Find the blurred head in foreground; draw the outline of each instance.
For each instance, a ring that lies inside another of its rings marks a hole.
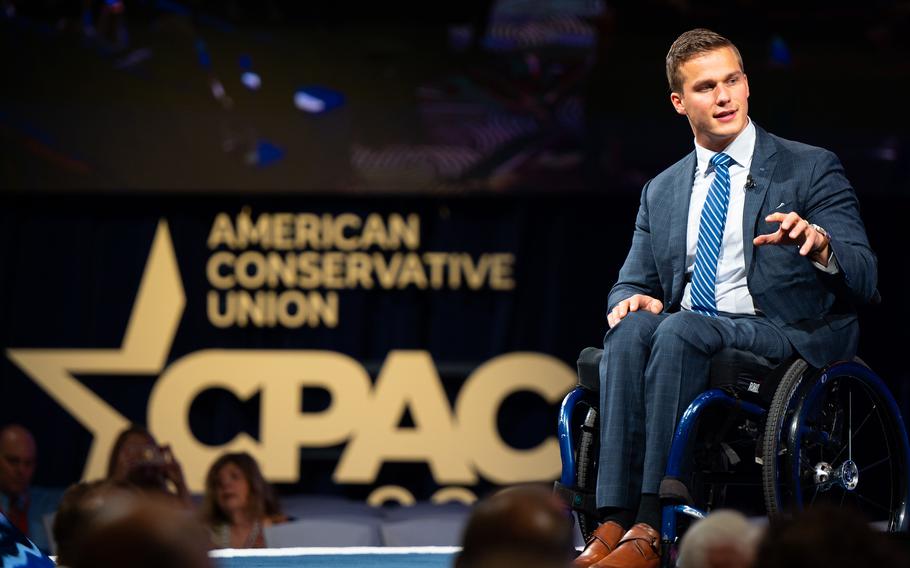
[[[680,545],[679,568],[748,568],[752,566],[755,556],[758,541],[761,536],[761,529],[749,523],[745,516],[738,512],[727,510],[719,510],[694,524],[685,534]]]
[[[134,568],[212,568],[208,555],[208,539],[205,531],[195,518],[168,498],[130,495],[108,500],[82,536],[82,541],[75,546],[76,552],[70,568],[111,568],[127,566]]]
[[[865,519],[857,510],[827,506],[817,506],[797,513],[791,517],[780,517],[772,520],[759,546],[755,566],[759,568],[879,568],[910,565],[910,559],[886,534],[871,528]]]
[[[78,554],[78,549],[97,517],[104,511],[111,501],[131,498],[133,495],[127,487],[102,480],[78,483],[68,487],[62,498],[55,516],[52,530],[57,549],[57,561],[59,565],[72,566]]]
[[[475,507],[465,527],[462,542],[463,549],[456,559],[455,568],[487,568],[519,566],[543,568],[568,566],[573,554],[573,533],[569,514],[564,505],[550,490],[540,486],[527,485],[505,489],[479,502]]]

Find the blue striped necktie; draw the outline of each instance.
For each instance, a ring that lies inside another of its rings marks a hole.
[[[721,152],[714,155],[709,164],[714,167],[715,176],[710,188],[701,214],[692,283],[690,290],[693,311],[711,317],[717,317],[718,312],[716,304],[716,278],[718,261],[721,249],[730,194],[730,181],[729,166],[733,161],[731,157]]]

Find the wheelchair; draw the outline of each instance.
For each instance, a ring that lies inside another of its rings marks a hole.
[[[712,358],[708,390],[697,397],[682,415],[671,444],[666,474],[659,488],[662,510],[661,541],[662,565],[674,565],[678,537],[691,522],[722,506],[772,516],[819,504],[856,508],[878,527],[888,531],[909,531],[908,491],[910,487],[910,448],[904,423],[896,403],[883,381],[859,359],[836,362],[817,370],[799,357],[774,365],[762,357],[743,351],[726,348]],[[554,490],[575,513],[585,541],[598,524],[594,496],[599,448],[598,404],[600,349],[589,347],[582,351],[578,360],[578,386],[563,399],[558,420],[558,438],[563,470]]]

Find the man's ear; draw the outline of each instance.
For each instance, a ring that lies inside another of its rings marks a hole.
[[[681,95],[675,92],[671,92],[670,97],[671,103],[678,114],[683,115],[687,115],[683,99]]]

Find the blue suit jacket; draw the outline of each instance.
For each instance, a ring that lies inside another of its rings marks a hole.
[[[871,301],[877,294],[877,260],[870,247],[859,213],[858,201],[837,157],[827,150],[783,139],[756,128],[756,140],[751,169],[755,187],[746,192],[743,220],[744,255],[748,287],[755,304],[789,339],[798,353],[812,365],[818,367],[838,359],[850,359],[855,355],[858,339],[858,324],[854,305]],[[648,182],[642,192],[631,248],[608,299],[609,311],[620,301],[638,293],[662,299],[666,311],[679,311],[684,289],[688,211],[696,165],[695,150]],[[832,238],[831,244],[841,272],[832,276],[819,270],[793,246],[765,245],[759,248],[751,244],[755,235],[775,232],[779,225],[764,222],[765,217],[773,212],[791,212],[827,229]]]

